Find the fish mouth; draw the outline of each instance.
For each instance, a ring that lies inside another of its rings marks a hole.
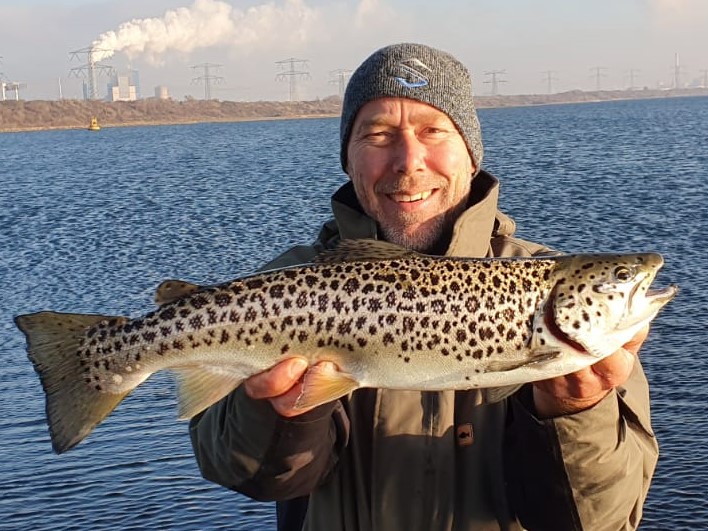
[[[647,290],[641,302],[645,308],[636,315],[632,315],[632,309],[635,303],[635,296],[639,287],[639,283],[630,293],[630,301],[626,318],[622,320],[619,326],[623,328],[628,328],[636,325],[642,322],[647,322],[654,318],[661,308],[673,299],[678,294],[678,285],[672,284],[663,288],[652,288]],[[630,320],[629,316],[633,316]]]

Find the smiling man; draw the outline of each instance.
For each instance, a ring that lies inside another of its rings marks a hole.
[[[206,478],[257,499],[278,500],[279,529],[408,531],[636,529],[659,452],[650,424],[647,383],[636,355],[648,331],[644,330],[621,350],[584,371],[512,389],[426,392],[362,388],[341,399],[306,411],[294,408],[308,362],[292,356],[265,373],[253,376],[234,392],[191,421],[190,430],[197,462]],[[498,181],[482,168],[483,148],[468,69],[447,53],[420,44],[398,44],[376,51],[353,73],[344,98],[340,133],[342,166],[351,180],[332,197],[333,220],[325,224],[313,245],[296,247],[264,267],[279,267],[305,262],[345,238],[379,238],[426,253],[473,257],[538,256],[552,252],[547,247],[513,237],[515,223],[497,209]],[[330,363],[320,369],[337,370]]]

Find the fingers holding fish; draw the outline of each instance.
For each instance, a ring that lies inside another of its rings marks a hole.
[[[305,413],[317,406],[302,406],[302,398],[305,394],[305,387],[307,383],[307,374],[314,371],[326,379],[329,375],[336,375],[338,370],[335,364],[327,361],[321,362],[308,369],[308,362],[303,358],[294,357],[281,362],[268,370],[253,376],[244,382],[246,394],[255,399],[267,399],[278,414],[284,417],[294,417]]]
[[[649,327],[645,326],[634,337],[621,348],[611,355],[590,366],[570,374],[534,383],[533,397],[538,417],[545,418],[578,412],[590,408],[607,396],[611,390],[624,384],[631,374],[638,353],[649,332]]]
[[[298,357],[293,357],[276,364],[267,370],[252,376],[244,381],[245,393],[252,398],[257,399],[268,399],[280,396],[286,393],[294,387],[307,369],[309,363],[304,358]]]

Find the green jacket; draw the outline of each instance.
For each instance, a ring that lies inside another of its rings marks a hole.
[[[650,424],[648,386],[639,363],[628,382],[594,407],[577,414],[542,421],[535,418],[530,388],[431,392],[360,389],[346,397],[292,419],[281,418],[266,401],[251,401],[240,388],[190,422],[190,431],[197,461],[205,478],[260,500],[286,500],[309,495],[309,505],[303,505],[303,499],[280,505],[279,509],[307,508],[304,529],[311,531],[356,530],[377,531],[414,530],[437,531],[478,530],[613,530],[637,528],[659,451]],[[472,204],[457,222],[447,254],[472,257],[531,256],[552,252],[545,247],[513,237],[515,222],[497,210],[498,182],[483,171],[474,179]],[[314,245],[295,247],[266,266],[270,268],[306,262],[324,248],[333,246],[341,238],[371,238],[377,235],[376,223],[362,212],[348,183],[332,198],[334,220],[324,225]],[[291,522],[280,529],[296,529]]]

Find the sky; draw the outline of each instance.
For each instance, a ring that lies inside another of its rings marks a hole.
[[[708,75],[708,0],[332,0],[0,0],[0,75],[4,81],[20,83],[20,98],[28,100],[50,100],[82,97],[82,84],[90,46],[101,52],[101,63],[120,73],[135,69],[139,75],[142,97],[153,96],[157,86],[166,86],[172,98],[205,98],[205,77],[209,77],[211,98],[238,101],[279,100],[298,99],[317,99],[340,93],[340,79],[378,48],[396,42],[421,42],[451,52],[472,71],[476,95],[492,94],[494,83],[499,94],[535,94],[574,90],[672,87],[678,58],[679,84],[701,85]],[[97,79],[103,97],[109,76],[103,75]]]

